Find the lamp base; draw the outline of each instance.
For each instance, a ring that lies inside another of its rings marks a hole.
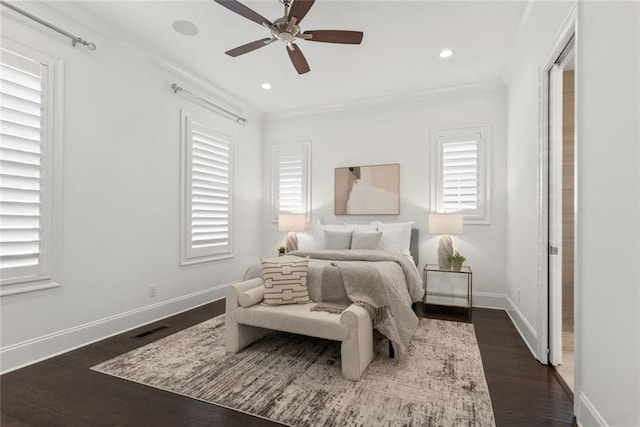
[[[452,240],[450,236],[445,235],[440,238],[437,251],[438,257],[438,264],[441,269],[447,269],[447,270],[451,268],[451,261],[449,261],[448,256],[453,254]]]
[[[286,251],[287,253],[298,250],[298,243],[297,234],[294,232],[289,232],[287,236],[286,243]]]

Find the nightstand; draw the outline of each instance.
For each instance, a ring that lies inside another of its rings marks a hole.
[[[467,305],[466,307],[468,315],[468,320],[471,321],[472,317],[472,271],[469,265],[463,266],[459,271],[448,269],[442,269],[436,264],[426,264],[423,269],[425,294],[424,299],[425,311],[427,306],[428,284],[428,279],[430,274],[463,274],[467,275]]]

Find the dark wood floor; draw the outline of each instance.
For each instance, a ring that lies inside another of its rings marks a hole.
[[[208,319],[224,311],[224,301],[219,301],[85,347],[5,375],[0,378],[0,423],[1,427],[16,426],[224,426],[274,426],[278,424],[213,405],[94,372],[88,369],[93,365]],[[540,365],[532,356],[505,313],[497,310],[474,309],[473,318],[495,415],[498,426],[572,426],[572,405],[548,367]],[[162,325],[171,326],[142,338],[131,338],[137,334]],[[430,314],[429,317],[448,318],[447,314]]]

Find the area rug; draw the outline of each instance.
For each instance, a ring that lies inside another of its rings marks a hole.
[[[291,334],[275,333],[256,342],[237,354],[226,354],[224,343],[224,316],[219,316],[95,366],[93,370],[121,378],[293,426],[495,426],[491,403],[473,325],[439,320],[421,319],[411,344],[403,356],[392,359],[387,358],[384,341],[378,346],[380,351],[359,382],[346,381],[341,374],[340,343]]]

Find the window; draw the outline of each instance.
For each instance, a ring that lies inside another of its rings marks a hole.
[[[213,122],[182,110],[182,119],[183,187],[182,194],[182,245],[181,264],[185,265],[232,257],[232,199],[233,163],[233,137],[231,132],[222,130]]]
[[[309,155],[310,142],[272,146],[272,220],[277,221],[279,213],[306,213],[308,222],[310,218],[310,178]]]
[[[438,130],[434,131],[432,135],[432,204],[436,212],[447,213],[457,212],[463,214],[466,223],[488,224],[490,220],[489,213],[489,149],[488,144],[489,126],[481,126],[480,127]]]
[[[52,280],[57,270],[55,226],[60,220],[60,203],[54,205],[54,192],[58,187],[57,177],[61,172],[61,150],[56,147],[61,129],[53,127],[62,124],[61,109],[53,102],[62,77],[58,73],[59,66],[56,60],[4,38],[0,50],[0,240],[1,244],[0,255],[1,295],[6,295],[60,286]]]

